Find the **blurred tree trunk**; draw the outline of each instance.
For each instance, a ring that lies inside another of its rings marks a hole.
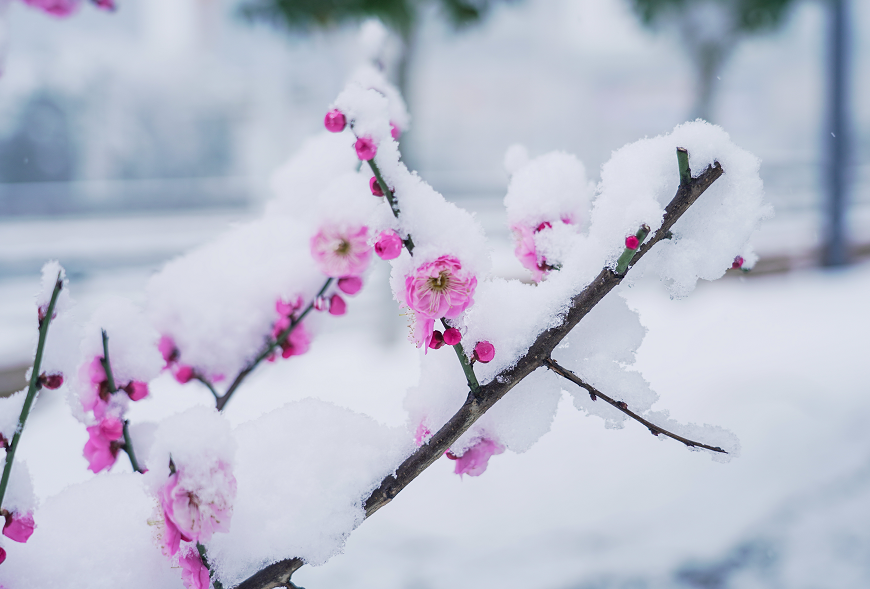
[[[848,263],[846,226],[847,190],[849,177],[848,80],[848,47],[850,42],[847,0],[829,0],[830,25],[829,36],[828,122],[831,134],[825,133],[827,149],[827,162],[825,178],[826,195],[823,260],[824,266],[839,266]]]

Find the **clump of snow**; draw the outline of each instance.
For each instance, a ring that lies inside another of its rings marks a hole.
[[[65,271],[58,261],[50,261],[43,265],[41,273],[41,287],[36,297],[36,304],[38,308],[47,309],[57,281],[60,280],[63,286],[58,296],[55,308],[55,313],[59,313],[67,309],[71,304],[71,299],[68,290],[68,280],[66,277]]]
[[[11,441],[12,437],[17,430],[19,417],[25,400],[28,388],[24,389],[5,397],[0,397],[0,434],[7,440]]]
[[[637,264],[636,273],[654,273],[667,282],[673,296],[684,296],[693,289],[698,279],[713,280],[722,276],[737,255],[752,256],[746,249],[748,240],[760,221],[771,216],[772,208],[763,202],[763,185],[758,173],[760,162],[755,156],[733,144],[728,134],[717,126],[699,120],[678,126],[670,134],[642,140],[619,149],[603,167],[599,193],[593,208],[590,235],[606,246],[608,263],[613,264],[623,249],[625,236],[634,234],[643,223],[654,231],[661,226],[665,207],[675,195],[679,184],[676,147],[688,149],[690,169],[696,177],[717,160],[725,171],[672,228],[674,239],[662,241]]]
[[[62,587],[70,589],[124,589],[183,588],[180,575],[170,567],[154,542],[150,521],[155,501],[143,490],[141,475],[113,475],[96,477],[84,483],[72,486],[46,501],[33,515],[38,527],[26,544],[11,542],[3,543],[8,557],[0,568],[0,584],[10,588],[33,587]]]
[[[81,352],[82,364],[104,355],[102,331],[107,332],[109,357],[113,375],[118,386],[134,380],[146,382],[156,377],[160,372],[164,363],[162,357],[157,348],[159,335],[149,323],[141,308],[130,300],[119,297],[112,297],[96,310],[84,330],[84,336],[81,343]]]
[[[194,487],[207,490],[213,483],[211,472],[213,464],[220,462],[232,467],[235,463],[236,443],[233,437],[229,423],[216,409],[202,406],[197,406],[161,421],[153,435],[153,442],[149,451],[146,463],[148,471],[145,478],[150,487],[155,490],[165,482],[170,473],[170,457],[178,470],[184,470],[186,481],[195,481],[200,483]]]
[[[589,209],[593,188],[587,179],[585,167],[576,156],[560,151],[555,151],[535,158],[520,166],[513,172],[504,201],[510,226],[523,225],[535,227],[544,222],[556,223],[562,221],[575,225],[579,228],[587,226],[589,221]],[[521,158],[510,150],[506,156],[506,166],[509,156],[513,165],[518,165]]]
[[[239,446],[235,475],[238,483],[236,504],[230,533],[216,535],[208,545],[209,553],[216,560],[220,577],[225,586],[233,585],[270,563],[297,555],[309,564],[320,565],[341,551],[347,537],[364,519],[362,502],[386,475],[390,474],[411,451],[412,445],[404,429],[386,427],[365,416],[316,400],[308,399],[286,405],[235,429],[234,434]]]
[[[3,499],[2,508],[10,512],[23,515],[33,512],[36,507],[37,501],[34,493],[32,481],[30,473],[25,462],[22,458],[18,457],[13,464],[6,490]],[[5,468],[5,457],[0,463]]]

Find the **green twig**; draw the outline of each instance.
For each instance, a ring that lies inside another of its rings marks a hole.
[[[41,386],[39,379],[41,363],[50,322],[53,316],[56,303],[63,285],[60,272],[59,272],[45,316],[39,327],[39,337],[28,389],[15,432],[6,451],[5,463],[2,476],[0,480],[0,506],[1,506],[8,484],[15,455],[24,426],[28,417],[37,392]]]
[[[479,395],[480,386],[475,374],[473,368],[466,355],[460,342],[452,346],[456,353],[464,373],[470,389],[475,396]],[[443,317],[441,321],[446,330],[451,327]]]
[[[638,240],[638,246],[633,249],[626,247],[617,261],[615,272],[618,275],[623,275],[627,270],[632,260],[650,232],[650,227],[644,224],[637,232],[635,236]]]
[[[108,336],[106,330],[101,329],[104,355],[100,360],[105,372],[108,386],[110,394],[116,394],[118,391],[109,359],[108,344]],[[140,467],[136,458],[131,438],[129,434],[128,425],[128,420],[124,420],[123,425],[123,429],[124,445],[120,447],[126,452],[130,460],[133,471],[141,473],[145,472]]]
[[[372,160],[367,160],[371,169],[388,202],[395,217],[398,218],[400,213],[399,206],[394,194],[382,176],[380,171],[373,158]],[[402,241],[409,252],[413,254],[414,244],[410,235]]]
[[[209,575],[213,582],[215,589],[223,589],[223,586],[219,580],[215,576],[215,572],[210,565],[208,560],[206,548],[200,543],[198,541],[196,544],[199,555],[203,564],[209,572]]]
[[[692,180],[691,171],[689,165],[689,156],[688,152],[685,148],[677,147],[677,153],[678,165],[679,169],[680,185],[685,186],[690,184]]]

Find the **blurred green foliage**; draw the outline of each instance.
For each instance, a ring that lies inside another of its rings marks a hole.
[[[337,25],[347,22],[357,21],[370,17],[376,17],[405,38],[412,33],[415,21],[423,4],[430,3],[437,5],[454,26],[460,27],[474,23],[482,19],[490,8],[497,0],[247,0],[241,7],[242,15],[252,19],[265,20],[286,25],[289,29],[303,31]]]
[[[713,0],[724,5],[734,14],[738,30],[744,32],[752,32],[765,29],[773,29],[782,23],[790,6],[794,4],[794,0]],[[652,24],[660,18],[666,18],[669,12],[686,8],[690,5],[712,0],[632,0],[634,8],[645,24]]]

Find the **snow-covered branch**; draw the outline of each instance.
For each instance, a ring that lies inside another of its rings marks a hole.
[[[365,516],[369,517],[388,503],[415,478],[447,452],[468,429],[513,388],[540,367],[546,366],[553,351],[568,334],[606,295],[622,282],[625,274],[618,274],[609,267],[604,267],[596,278],[572,298],[569,309],[559,324],[542,332],[513,366],[502,371],[476,391],[470,391],[464,404],[427,442],[423,444],[397,468],[395,473],[386,477],[364,502]],[[692,178],[689,169],[686,149],[678,148],[678,158],[681,181],[676,194],[667,206],[661,226],[646,243],[639,247],[628,265],[629,270],[659,241],[670,238],[671,228],[724,171],[718,161],[707,167],[698,177]],[[236,589],[268,589],[288,586],[291,575],[303,565],[300,558],[288,558],[264,568],[238,585]],[[707,447],[716,452],[722,449]],[[701,448],[708,446],[698,443]]]

